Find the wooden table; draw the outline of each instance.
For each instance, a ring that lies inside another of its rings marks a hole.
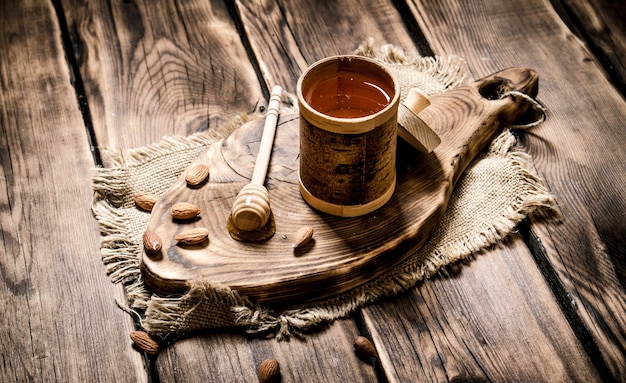
[[[625,28],[623,6],[609,0],[437,1],[400,0],[292,1],[144,1],[4,0],[0,8],[0,304],[0,381],[118,382],[151,381],[255,382],[257,366],[264,358],[276,358],[280,363],[284,382],[543,381],[566,382],[626,381],[626,175]],[[536,68],[541,78],[539,100],[548,108],[548,121],[522,136],[522,142],[557,201],[563,220],[533,219],[524,222],[510,239],[400,296],[367,307],[307,338],[281,342],[222,332],[205,333],[173,343],[154,357],[146,357],[133,347],[127,333],[134,329],[133,318],[118,308],[114,300],[125,301],[123,287],[110,283],[100,258],[98,226],[91,212],[90,168],[101,164],[100,147],[134,148],[157,141],[164,135],[184,135],[217,127],[238,113],[258,110],[266,101],[271,84],[280,84],[293,93],[299,73],[314,61],[330,55],[350,53],[367,37],[430,55],[464,56],[475,79],[512,65]],[[356,358],[351,342],[361,333],[372,339],[380,356],[373,366]]]

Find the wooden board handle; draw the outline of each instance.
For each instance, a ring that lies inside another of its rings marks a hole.
[[[506,127],[512,125],[524,115],[530,106],[528,97],[535,98],[538,92],[538,74],[533,69],[516,67],[506,69],[476,81],[430,97],[431,105],[420,112],[420,118],[442,138],[442,142],[435,150],[443,171],[450,183],[454,185],[472,159]]]

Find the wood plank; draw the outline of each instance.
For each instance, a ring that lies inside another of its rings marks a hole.
[[[365,322],[375,339],[380,352],[382,365],[388,379],[395,381],[417,381],[415,369],[422,366],[415,361],[415,355],[421,353],[410,336],[398,336],[392,341],[381,341],[385,336],[383,329],[389,329],[391,320],[397,328],[422,326],[439,342],[473,344],[473,348],[457,359],[452,349],[438,350],[431,348],[429,356],[437,359],[426,359],[423,365],[438,364],[443,374],[417,374],[426,380],[440,380],[475,376],[489,379],[506,376],[511,371],[531,371],[539,361],[544,360],[561,367],[560,372],[572,370],[559,376],[579,376],[597,379],[580,346],[553,298],[550,290],[538,273],[532,258],[523,243],[517,241],[509,245],[512,250],[491,249],[485,257],[504,257],[512,252],[532,269],[527,270],[521,264],[487,263],[484,267],[490,274],[491,286],[505,286],[515,281],[522,287],[530,279],[540,293],[536,295],[525,293],[529,302],[518,302],[519,291],[503,289],[492,299],[505,302],[516,316],[536,322],[534,305],[541,306],[550,320],[541,322],[551,330],[553,326],[572,351],[554,355],[550,346],[539,349],[529,342],[520,344],[520,353],[534,353],[531,358],[514,358],[508,361],[511,365],[506,371],[497,356],[499,352],[511,353],[509,342],[523,324],[512,321],[509,311],[500,311],[494,316],[478,300],[468,310],[473,319],[463,332],[446,330],[438,322],[446,312],[465,305],[465,294],[488,296],[491,287],[477,282],[480,276],[469,277],[464,274],[452,280],[456,283],[427,284],[431,296],[449,296],[450,301],[441,307],[442,312],[420,322],[414,320],[421,315],[415,301],[427,299],[412,294],[405,298],[381,305],[373,305],[363,310]],[[403,21],[398,18],[388,19],[382,16],[371,23],[352,22],[350,30],[342,29],[343,23],[335,20],[350,20],[355,15],[347,10],[359,9],[367,15],[369,11],[357,3],[341,4],[341,8],[318,12],[316,5],[300,2],[297,7],[281,6],[279,12],[268,6],[262,8],[239,4],[243,20],[253,20],[252,15],[263,15],[270,30],[293,31],[310,31],[296,35],[297,32],[262,35],[263,27],[243,22],[251,41],[257,57],[263,63],[275,58],[276,54],[265,47],[287,47],[283,52],[285,65],[310,63],[299,50],[311,51],[308,56],[317,59],[337,53],[350,53],[353,48],[338,52],[334,48],[339,35],[342,42],[353,41],[355,46],[360,42],[358,37],[370,32],[378,34],[380,42],[393,42],[407,49],[415,46],[406,34]],[[481,353],[485,336],[480,333],[494,324],[500,328],[506,328],[506,332],[496,331],[490,334],[493,347]],[[296,70],[292,69],[288,78],[282,72],[266,74],[269,83],[278,77],[290,82],[295,90]],[[541,326],[535,326],[533,336],[542,342],[545,338]],[[380,9],[390,9],[392,5],[379,3]],[[402,323],[395,321],[395,317],[407,319]],[[314,33],[322,27],[323,34]],[[553,343],[559,338],[550,338]]]
[[[3,2],[0,8],[0,77],[0,247],[0,301],[3,308],[0,325],[0,381],[100,381],[105,382],[148,381],[141,355],[133,349],[127,334],[134,327],[130,318],[116,307],[114,298],[123,299],[121,288],[111,285],[104,271],[98,249],[98,227],[90,211],[92,194],[89,175],[93,162],[85,129],[70,80],[55,12],[49,1],[30,0],[13,3]]]
[[[626,10],[621,2],[609,0],[565,0],[561,2],[569,15],[573,20],[575,26],[582,36],[588,43],[591,51],[595,54],[598,60],[605,68],[615,85],[622,93],[626,93],[626,22]]]
[[[363,314],[385,370],[389,382],[418,381],[422,382],[461,381],[594,382],[601,381],[555,303],[551,290],[543,282],[543,278],[520,238],[516,235],[497,250],[478,255],[470,264],[451,268],[440,276],[422,284],[410,292],[395,299],[365,308]]]
[[[547,1],[528,1],[523,4],[504,3],[495,0],[469,3],[448,1],[412,3],[414,13],[437,54],[455,53],[465,57],[477,76],[501,67],[525,65],[535,68],[541,76],[539,98],[548,109],[548,120],[522,139],[538,168],[557,199],[564,218],[562,223],[536,224],[532,226],[546,250],[546,255],[567,292],[577,304],[576,312],[583,318],[585,324],[600,352],[602,357],[593,356],[593,348],[588,349],[605,379],[623,380],[626,375],[626,303],[624,297],[625,276],[623,212],[626,206],[626,163],[623,150],[626,140],[622,127],[626,117],[626,106],[622,97],[609,82],[595,59],[586,48],[566,27]]]
[[[247,35],[268,87],[277,84],[282,86],[288,91],[295,94],[296,84],[301,73],[312,63],[327,56],[352,53],[362,42],[371,37],[379,44],[389,43],[405,47],[413,47],[411,36],[406,32],[401,16],[390,1],[371,2],[360,0],[351,0],[347,2],[319,2],[311,0],[295,2],[289,1],[241,1],[237,0],[236,4]]]
[[[222,1],[216,0],[210,2],[199,0],[182,3],[175,1],[92,1],[62,0],[63,6],[72,36],[72,40],[84,85],[97,141],[100,146],[138,147],[158,141],[164,135],[184,135],[216,128],[243,112],[252,112],[264,100],[254,69],[250,63],[227,9]]]
[[[339,320],[331,327],[324,329],[314,336],[307,336],[301,339],[294,338],[287,342],[278,342],[273,339],[248,338],[229,334],[208,334],[178,341],[174,346],[166,348],[159,354],[157,368],[161,381],[249,382],[255,382],[259,365],[264,359],[273,358],[279,362],[283,382],[378,382],[374,367],[358,358],[352,348],[345,347],[346,343],[351,345],[358,334],[351,320]],[[207,347],[213,347],[204,353]]]

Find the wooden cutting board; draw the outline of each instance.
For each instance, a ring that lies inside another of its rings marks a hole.
[[[472,159],[505,127],[519,120],[529,108],[529,102],[519,95],[500,98],[506,91],[515,90],[536,98],[538,87],[538,76],[532,69],[510,68],[478,81],[430,97],[431,105],[418,114],[441,138],[442,142],[431,154],[421,153],[399,140],[397,159],[397,186],[392,199],[379,210],[361,217],[345,218],[319,213],[308,206],[298,192],[299,119],[297,114],[280,115],[266,185],[269,192],[276,230],[271,239],[258,243],[248,243],[234,240],[229,233],[227,223],[233,202],[240,189],[250,181],[263,129],[263,119],[245,124],[226,138],[212,145],[193,162],[208,164],[210,170],[208,181],[198,187],[189,187],[183,176],[161,197],[153,209],[147,229],[158,234],[164,245],[157,256],[142,254],[141,265],[146,285],[160,294],[187,290],[187,281],[203,278],[229,287],[257,302],[273,305],[280,305],[323,299],[348,291],[373,279],[407,257],[424,244],[442,218],[454,185]],[[174,238],[179,232],[194,227],[209,228],[208,240],[196,245],[181,245]],[[171,206],[178,202],[191,202],[201,209],[200,217],[190,220],[173,220],[170,213]],[[296,230],[306,224],[315,228],[314,239],[302,248],[292,249],[291,240]]]

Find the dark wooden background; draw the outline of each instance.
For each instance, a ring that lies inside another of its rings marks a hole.
[[[571,382],[626,381],[626,192],[625,11],[618,0],[537,0],[509,1],[414,0],[347,1],[119,0],[26,0],[1,2],[0,13],[0,382],[51,381],[67,382],[178,381],[255,382],[257,365],[265,358],[279,359],[284,382],[537,381]],[[116,307],[115,300],[125,301],[123,287],[110,283],[100,259],[98,226],[91,213],[90,169],[101,164],[100,147],[134,148],[158,141],[163,135],[186,134],[213,129],[242,112],[253,112],[266,103],[270,86],[280,84],[293,93],[299,73],[311,63],[328,55],[351,53],[367,37],[430,55],[458,55],[464,57],[475,79],[510,66],[529,66],[540,74],[539,100],[548,108],[548,121],[521,136],[521,143],[533,157],[537,169],[556,198],[563,218],[543,217],[526,220],[508,241],[476,256],[469,264],[452,268],[403,295],[369,306],[309,337],[282,342],[222,332],[205,333],[172,343],[156,357],[146,357],[133,348],[128,335],[135,325],[132,318]],[[351,345],[359,333],[372,339],[380,355],[374,366],[357,359]]]

